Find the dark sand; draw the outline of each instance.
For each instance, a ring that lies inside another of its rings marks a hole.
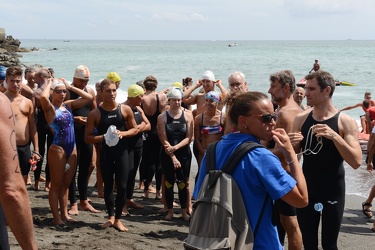
[[[151,249],[183,249],[181,241],[187,237],[189,223],[182,221],[179,208],[175,208],[175,218],[171,221],[167,221],[163,220],[163,216],[157,212],[163,207],[159,200],[154,200],[154,194],[150,194],[151,199],[142,199],[142,191],[138,189],[135,190],[135,200],[146,207],[142,209],[130,209],[131,216],[123,217],[122,220],[124,224],[129,230],[128,232],[120,232],[113,228],[101,229],[100,224],[106,221],[107,215],[105,211],[104,200],[97,198],[96,190],[93,186],[95,182],[95,174],[90,178],[89,192],[89,196],[93,206],[102,212],[95,214],[84,211],[80,211],[78,216],[73,217],[80,222],[68,224],[71,226],[66,230],[57,230],[52,227],[52,216],[49,209],[47,192],[43,191],[34,191],[29,188],[29,193],[34,222],[35,234],[36,239],[39,249]],[[368,219],[361,212],[361,203],[366,199],[358,196],[348,195],[346,202],[344,217],[339,238],[339,249],[374,249],[374,245],[375,233],[369,231],[374,219]],[[9,234],[11,245],[11,249],[20,249],[11,231]],[[195,176],[196,170],[195,162],[192,167],[192,172],[191,177]],[[44,182],[40,185],[44,189]],[[192,177],[190,183],[194,183]]]

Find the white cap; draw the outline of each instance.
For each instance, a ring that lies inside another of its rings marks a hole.
[[[214,72],[209,71],[205,71],[203,74],[202,78],[200,79],[202,80],[207,79],[211,81],[215,81],[215,77],[213,73]]]
[[[116,126],[112,125],[110,126],[109,126],[105,135],[104,136],[106,144],[110,147],[115,146],[116,146],[119,141],[119,138],[116,130]]]

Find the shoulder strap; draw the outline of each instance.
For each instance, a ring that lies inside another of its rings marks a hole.
[[[209,144],[208,149],[207,147],[206,158],[206,174],[211,170],[217,169],[216,168],[216,149],[217,143],[220,141],[216,141],[216,142]]]
[[[237,166],[239,161],[243,158],[245,154],[246,154],[253,149],[257,147],[264,147],[260,144],[255,142],[249,141],[247,141],[238,146],[225,163],[221,170],[226,173],[228,174],[232,174],[232,173]]]

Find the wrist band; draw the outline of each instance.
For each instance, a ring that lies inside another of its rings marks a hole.
[[[39,156],[41,161],[42,159],[43,161],[43,158],[41,154],[35,151],[32,151],[32,154],[35,154]]]
[[[297,161],[298,156],[296,154],[296,156],[293,160],[288,162],[287,160],[287,163],[288,165],[292,164],[296,159]]]

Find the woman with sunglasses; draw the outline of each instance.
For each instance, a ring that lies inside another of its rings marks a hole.
[[[238,146],[247,141],[252,141],[260,144],[260,140],[268,141],[274,139],[281,152],[285,155],[291,170],[291,176],[284,170],[278,158],[267,149],[261,146],[254,149],[244,156],[233,172],[232,175],[236,182],[242,194],[251,228],[254,233],[259,218],[263,209],[263,215],[261,218],[257,233],[254,237],[254,249],[283,249],[279,241],[276,227],[272,225],[272,206],[274,200],[281,198],[286,202],[296,207],[305,207],[308,202],[308,194],[305,179],[301,169],[292,145],[284,129],[274,129],[275,123],[275,118],[273,105],[265,94],[258,92],[246,92],[237,97],[232,103],[229,113],[230,118],[234,125],[235,131],[224,136],[222,140],[216,145],[216,166],[219,170]],[[196,199],[206,173],[206,156],[202,161],[200,171],[194,193]]]
[[[194,120],[194,136],[196,145],[199,151],[199,154],[197,159],[198,167],[198,172],[203,157],[209,144],[214,142],[220,140],[223,135],[224,131],[224,120],[222,116],[222,112],[218,108],[218,104],[220,101],[220,96],[218,92],[214,91],[209,91],[205,96],[205,101],[206,111],[201,114],[197,115]]]
[[[49,201],[51,210],[53,217],[53,224],[58,227],[64,227],[64,221],[75,221],[68,214],[67,206],[68,204],[68,188],[75,172],[77,156],[76,150],[74,130],[74,119],[71,111],[86,105],[89,101],[93,99],[93,96],[82,90],[70,85],[63,79],[55,79],[48,82],[40,97],[40,101],[45,115],[45,118],[54,136],[52,144],[48,150],[48,160],[50,165],[51,187],[49,193]],[[76,93],[82,98],[72,100],[64,101],[68,89]],[[48,100],[51,95],[52,101]]]

